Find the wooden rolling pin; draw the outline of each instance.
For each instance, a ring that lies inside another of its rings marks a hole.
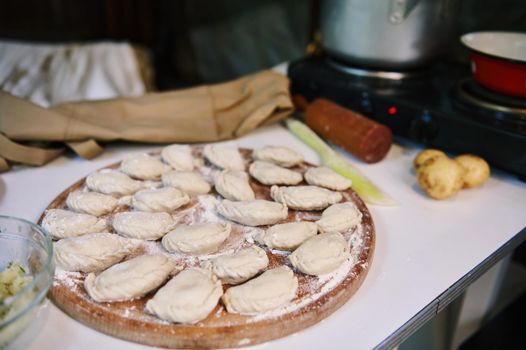
[[[390,129],[384,125],[378,123],[356,112],[352,111],[326,99],[320,98],[315,100],[306,107],[305,112],[305,118],[306,124],[318,134],[323,137],[346,150],[360,159],[367,163],[374,163],[383,159],[388,152],[392,144],[392,133]]]

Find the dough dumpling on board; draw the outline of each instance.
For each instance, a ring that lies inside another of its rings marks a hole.
[[[226,218],[233,221],[244,225],[253,226],[269,225],[274,224],[287,218],[288,214],[288,210],[287,206],[280,203],[259,199],[246,201],[231,201],[226,199],[219,203],[216,207],[217,212]]]
[[[200,223],[202,224],[184,225],[179,225],[163,237],[162,242],[163,247],[170,252],[177,252],[192,255],[208,254],[216,252],[224,241],[227,239],[231,231],[231,224],[213,223]]]
[[[144,180],[159,180],[163,172],[169,169],[169,167],[156,158],[153,157],[147,154],[141,154],[137,155],[129,155],[122,160],[120,167],[120,171],[132,177]]]
[[[272,226],[262,233],[257,239],[259,243],[263,244],[272,249],[285,250],[293,250],[300,246],[304,241],[317,234],[318,228],[316,223],[304,221],[305,222],[295,222],[280,224]]]
[[[168,171],[162,175],[162,181],[165,186],[174,187],[182,191],[191,196],[205,194],[210,192],[211,188],[210,184],[204,180],[202,176],[198,173],[193,171]]]
[[[206,145],[203,150],[203,154],[206,159],[211,163],[216,166],[222,169],[243,171],[245,168],[245,164],[244,160],[239,151],[237,147],[214,145]]]
[[[276,201],[284,204],[290,208],[300,210],[320,210],[325,208],[330,205],[341,201],[343,197],[342,197],[341,193],[332,191],[316,186],[300,186],[286,187],[272,186],[270,192],[272,198]]]
[[[143,182],[135,180],[123,173],[115,170],[102,170],[88,175],[86,179],[86,186],[92,191],[110,195],[123,196],[132,194],[144,187]]]
[[[142,255],[115,265],[102,272],[97,276],[93,273],[88,274],[85,280],[84,285],[87,292],[91,298],[98,302],[109,302],[130,300],[141,297],[160,286],[169,276],[176,267],[175,262],[163,255]]]
[[[243,171],[229,170],[224,170],[214,175],[214,182],[216,191],[227,199],[236,201],[243,200],[251,200],[255,199],[255,195],[249,183],[249,178],[247,173]]]
[[[321,218],[316,222],[321,232],[344,232],[360,224],[362,217],[362,213],[358,209],[354,203],[348,202],[332,205],[323,211]]]
[[[107,221],[92,215],[72,212],[67,210],[59,209],[48,209],[42,221],[42,227],[48,231],[53,238],[58,239],[70,237],[74,237],[89,233],[101,232],[106,230],[107,226]]]
[[[194,168],[195,162],[190,146],[186,145],[180,145],[174,144],[163,148],[161,152],[161,156],[164,161],[176,170],[181,171],[192,171]]]
[[[304,176],[306,181],[308,184],[322,187],[337,191],[342,191],[347,189],[352,186],[352,181],[342,176],[331,169],[327,167],[317,167],[315,168],[311,168],[307,170]]]
[[[157,291],[153,298],[146,303],[146,310],[162,319],[170,322],[187,323],[192,324],[205,319],[216,306],[223,292],[221,283],[210,271],[199,268],[191,268],[182,271],[170,280],[167,284]]]
[[[349,250],[349,245],[342,235],[336,232],[323,233],[310,238],[297,248],[289,257],[289,259],[293,266],[305,274],[318,276],[324,274],[329,273],[335,270],[346,260],[350,257]]]
[[[157,240],[163,236],[174,227],[175,223],[170,214],[163,212],[122,212],[115,215],[112,222],[112,226],[117,233],[125,237],[146,240]]]
[[[107,214],[113,211],[118,206],[118,200],[111,196],[96,192],[90,192],[74,191],[69,194],[66,200],[66,204],[68,208],[76,212],[99,216]]]
[[[266,252],[262,249],[254,245],[249,247],[243,248],[233,254],[220,256],[204,263],[204,267],[211,270],[216,276],[220,278],[223,283],[234,284],[242,283],[256,275],[268,266],[269,262]]]
[[[226,307],[227,311],[231,313],[250,314],[264,312],[278,308],[287,304],[295,297],[298,286],[298,281],[293,272],[288,266],[282,266],[266,271],[259,276],[243,284],[228,289],[223,295],[222,300]]]
[[[151,189],[142,190],[138,191],[132,198],[132,205],[134,209],[142,211],[153,212],[170,212],[188,203],[190,199],[188,195],[182,191],[178,189],[170,187],[163,188],[150,190]]]
[[[303,180],[302,174],[295,171],[290,170],[268,162],[262,161],[255,161],[250,165],[249,170],[250,175],[263,184],[268,185],[295,185],[299,183]]]
[[[57,267],[67,271],[94,272],[102,270],[122,260],[130,251],[130,246],[127,240],[118,235],[105,232],[100,233],[92,233],[77,237],[66,238],[54,243],[54,256]]]
[[[253,155],[253,159],[258,160],[269,162],[273,163],[286,168],[292,167],[301,164],[304,160],[303,156],[297,152],[286,147],[278,146],[266,146],[260,149],[254,150]]]

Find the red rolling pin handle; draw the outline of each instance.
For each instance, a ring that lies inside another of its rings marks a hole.
[[[374,163],[383,159],[390,149],[392,142],[392,131],[387,127],[326,99],[316,99],[306,107],[305,115],[306,123],[308,126],[321,136],[341,147],[365,162],[370,163]]]

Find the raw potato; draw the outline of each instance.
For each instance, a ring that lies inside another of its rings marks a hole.
[[[431,197],[435,199],[445,199],[450,197],[457,193],[461,188],[464,181],[463,179],[465,171],[463,167],[458,163],[446,157],[438,157],[427,161],[417,169],[417,176],[418,182],[422,189]]]
[[[465,170],[465,174],[463,180],[463,188],[470,188],[479,186],[483,184],[488,178],[490,174],[490,169],[488,163],[483,159],[477,156],[472,155],[468,154],[458,156],[453,159],[462,166]]]
[[[417,169],[421,166],[427,161],[432,159],[441,158],[447,158],[447,155],[443,152],[439,150],[433,149],[426,149],[422,151],[414,158],[413,163],[413,164],[416,170]]]

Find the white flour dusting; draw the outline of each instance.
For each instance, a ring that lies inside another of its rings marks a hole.
[[[54,280],[53,283],[56,284],[60,281],[61,284],[66,286],[71,289],[72,289],[76,288],[78,284],[82,281],[83,274],[79,272],[72,272],[63,270],[57,267],[55,270]]]

